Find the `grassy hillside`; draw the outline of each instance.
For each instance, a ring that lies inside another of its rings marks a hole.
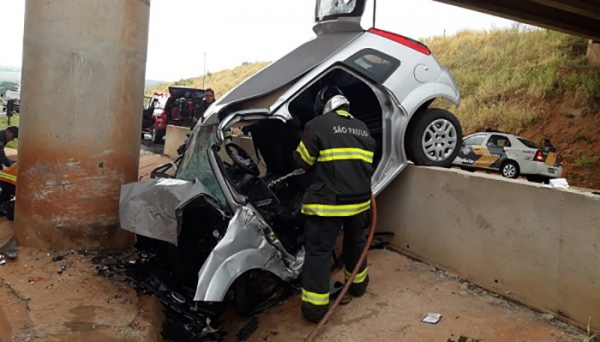
[[[513,29],[482,32],[464,31],[450,37],[437,37],[424,41],[435,53],[439,60],[450,69],[455,77],[462,94],[462,103],[458,109],[452,109],[459,117],[466,133],[472,133],[490,127],[521,135],[540,143],[543,138],[550,138],[565,160],[565,175],[571,185],[600,189],[600,92],[600,68],[590,66],[586,59],[587,40],[556,32],[544,30],[528,30],[516,25]],[[449,103],[436,103],[440,106],[451,108]]]
[[[600,189],[600,69],[589,65],[585,57],[587,40],[547,30],[527,29],[523,26],[516,26],[510,29],[483,31],[462,31],[453,36],[440,37],[424,40],[443,64],[449,68],[455,77],[462,94],[462,105],[457,109],[447,101],[439,101],[436,106],[445,107],[456,113],[460,119],[466,135],[490,127],[522,135],[540,143],[543,138],[550,138],[565,159],[566,171],[564,175],[569,179],[570,184]],[[214,88],[218,97],[269,63],[254,63],[208,75],[205,86]],[[181,85],[202,86],[202,77],[175,82]],[[147,91],[165,90],[167,85],[160,85]]]
[[[542,30],[525,30],[519,26],[506,30],[494,30],[487,32],[463,31],[451,37],[436,37],[425,42],[434,52],[440,61],[451,70],[456,79],[462,94],[462,102],[460,108],[456,111],[467,133],[483,129],[488,126],[519,133],[545,114],[550,103],[560,103],[562,109],[567,112],[575,110],[584,115],[597,113],[600,109],[600,71],[589,66],[585,58],[587,40],[552,31]]]
[[[214,73],[207,73],[204,88],[212,88],[215,92],[216,97],[219,98],[228,91],[269,64],[269,62],[260,62],[256,63],[246,63],[233,69],[226,70]],[[203,84],[203,77],[198,77],[196,78],[185,79],[172,83],[165,83],[146,89],[146,94],[152,95],[155,92],[166,92],[169,85],[175,85],[188,86],[202,88]]]

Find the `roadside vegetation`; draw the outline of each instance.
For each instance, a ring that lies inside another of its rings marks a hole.
[[[465,134],[473,133],[489,127],[524,136],[540,144],[543,138],[550,138],[564,159],[564,175],[571,185],[600,189],[600,143],[600,68],[589,65],[586,58],[588,40],[553,31],[533,28],[523,25],[516,25],[508,29],[493,29],[486,31],[463,30],[452,36],[435,37],[421,40],[432,49],[436,56],[454,75],[462,96],[461,106],[455,109],[449,101],[436,101],[435,106],[448,109],[456,113],[462,123]],[[269,64],[266,62],[245,64],[233,69],[207,74],[205,88],[212,87],[219,98],[233,87]],[[202,77],[174,82],[178,85],[202,87]],[[148,95],[156,91],[166,91],[168,84],[164,84],[146,90]]]
[[[516,25],[509,29],[495,29],[488,31],[463,31],[449,37],[435,37],[424,41],[434,52],[440,61],[451,70],[455,77],[462,94],[462,104],[456,111],[467,134],[490,127],[518,134],[522,132],[549,110],[549,105],[559,103],[566,116],[575,116],[570,112],[575,111],[580,115],[594,114],[600,112],[600,70],[589,65],[586,59],[587,40],[553,31],[536,29],[521,25]]]
[[[235,68],[221,71],[214,73],[207,72],[206,78],[204,81],[204,89],[211,88],[215,91],[217,99],[222,96],[231,89],[263,68],[267,66],[270,62],[258,62],[256,63],[245,63]],[[186,86],[199,88],[203,89],[203,77],[185,79],[172,83],[165,83],[146,89],[146,94],[151,95],[157,92],[161,92],[166,93],[168,90],[168,86],[173,85]]]

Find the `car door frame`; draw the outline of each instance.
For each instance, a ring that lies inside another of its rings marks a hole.
[[[484,136],[483,144],[487,143],[489,138],[490,134],[481,132],[482,133],[475,133],[464,138],[462,142],[459,154],[456,158],[460,161],[458,164],[461,168],[476,169],[481,168],[474,164],[477,160],[478,153],[474,147],[475,147],[479,150],[486,145],[464,145],[465,140],[472,138],[479,135]],[[464,160],[468,158],[473,162],[471,163],[465,163]]]

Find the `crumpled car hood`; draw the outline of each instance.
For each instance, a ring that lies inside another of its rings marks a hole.
[[[196,198],[202,197],[214,206],[218,207],[217,202],[209,195],[209,191],[200,183],[176,179],[153,179],[122,185],[120,195],[120,222],[121,228],[139,235],[168,242],[177,246],[182,213],[185,206]]]

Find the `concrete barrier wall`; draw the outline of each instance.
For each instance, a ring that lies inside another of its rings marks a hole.
[[[165,139],[164,154],[172,158],[178,157],[177,150],[181,145],[185,143],[186,135],[189,130],[189,127],[183,127],[168,125],[166,131]]]
[[[411,165],[378,197],[378,231],[394,231],[393,245],[402,251],[423,260],[454,271],[477,284],[502,294],[510,293],[509,297],[535,308],[556,313],[586,328],[590,317],[592,328],[600,329],[600,196],[568,190],[549,189],[537,184],[508,180],[492,175],[482,175],[453,170],[415,167]]]

